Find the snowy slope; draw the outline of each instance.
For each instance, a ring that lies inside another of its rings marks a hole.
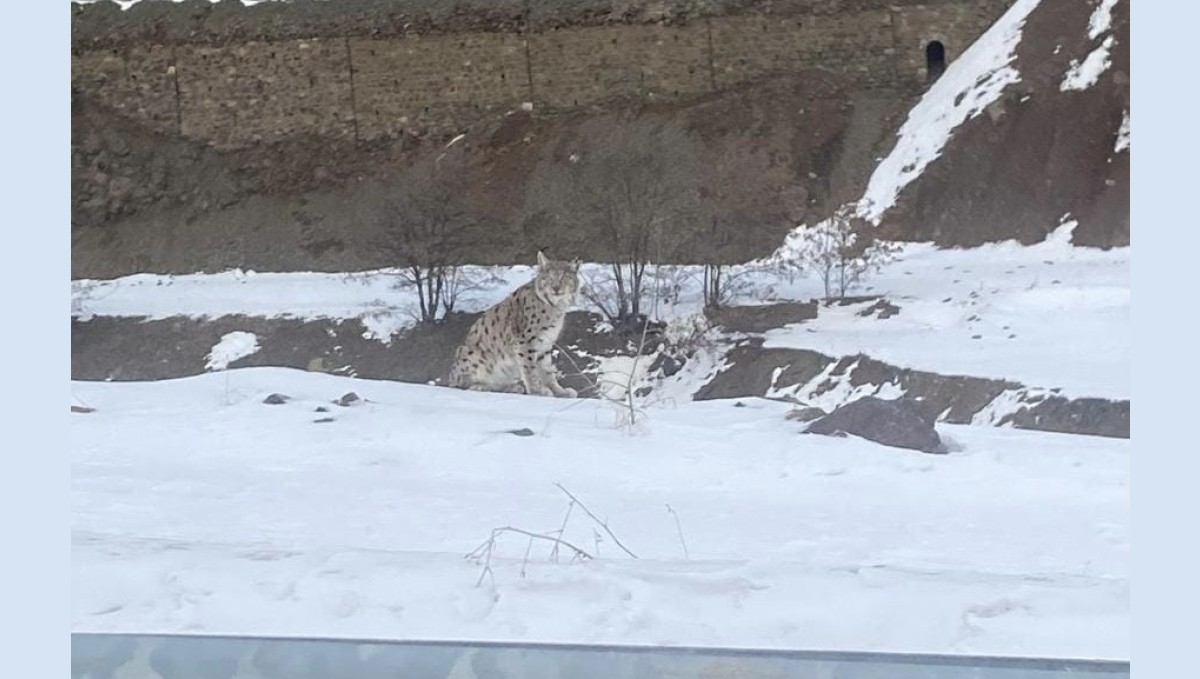
[[[961,251],[939,250],[928,244],[906,245],[902,258],[868,281],[867,291],[885,295],[901,309],[897,315],[886,319],[859,316],[871,302],[822,309],[818,319],[768,332],[766,346],[806,348],[837,356],[861,353],[895,365],[950,374],[1017,380],[1031,386],[1061,388],[1068,397],[1130,398],[1130,248],[1102,250],[1070,246],[1072,223],[1067,223],[1040,244],[1025,247],[1009,241]]]
[[[353,637],[616,642],[1128,658],[1129,441],[973,427],[940,427],[962,452],[933,457],[848,439],[802,437],[777,402],[689,402],[677,408],[652,408],[639,435],[615,428],[611,403],[485,394],[260,367],[155,383],[73,383],[74,397],[97,410],[72,416],[73,629]],[[481,567],[462,558],[499,526],[551,532],[563,524],[568,501],[555,482],[577,495],[639,559],[628,558],[578,507],[572,512],[563,538],[599,557],[583,563],[549,562],[547,545],[532,545],[518,536],[501,537],[491,577],[476,587]],[[368,402],[344,409],[329,402],[352,389]],[[282,406],[261,403],[273,391],[294,397]],[[688,560],[671,512],[679,517]],[[504,433],[528,426],[533,436]]]

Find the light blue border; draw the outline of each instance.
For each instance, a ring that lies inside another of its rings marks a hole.
[[[68,424],[70,332],[69,327],[70,169],[69,4],[40,1],[6,3],[3,8],[4,39],[0,41],[4,99],[1,111],[0,193],[4,197],[0,220],[5,238],[0,246],[3,320],[0,324],[0,423],[0,530],[4,567],[0,579],[0,645],[4,650],[4,675],[16,677],[60,677],[68,675],[70,646],[69,502],[68,498],[69,456]]]
[[[72,640],[72,676],[80,679],[124,675],[130,670],[153,670],[160,679],[287,679],[339,677],[346,679],[393,676],[409,679],[447,679],[452,676],[472,676],[481,679],[535,679],[539,677],[650,679],[657,677],[735,676],[750,679],[786,677],[872,677],[896,679],[1119,679],[1129,677],[1129,663],[1118,661],[857,652],[559,644],[395,641],[171,635],[75,634]]]
[[[1133,585],[1131,655],[1135,679],[1188,676],[1195,672],[1197,585],[1200,559],[1195,527],[1200,486],[1200,445],[1194,427],[1197,420],[1196,332],[1194,279],[1200,259],[1196,202],[1200,200],[1200,152],[1196,125],[1200,103],[1191,72],[1198,43],[1196,29],[1200,24],[1200,9],[1195,2],[1144,2],[1131,2],[1131,238],[1136,247],[1131,276],[1137,302],[1132,309],[1133,355],[1132,391],[1137,407],[1132,416],[1133,469]]]

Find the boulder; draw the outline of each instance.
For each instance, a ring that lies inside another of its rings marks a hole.
[[[927,419],[915,405],[905,400],[886,400],[873,397],[865,397],[839,407],[829,414],[814,421],[805,429],[806,433],[829,435],[853,435],[889,446],[915,450],[928,453],[943,453],[947,452],[931,421]]]

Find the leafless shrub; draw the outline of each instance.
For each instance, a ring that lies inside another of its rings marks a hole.
[[[597,528],[605,533],[625,554],[634,559],[639,558],[624,545],[609,527],[606,521],[599,518],[572,493],[559,483],[554,485],[568,497],[569,503],[561,525],[557,530],[542,532],[531,531],[508,525],[494,528],[487,539],[464,557],[482,568],[475,586],[481,586],[486,578],[495,583],[492,561],[500,538],[506,535],[516,535],[525,537],[528,541],[522,562],[520,574],[524,577],[534,542],[546,542],[553,545],[547,559],[557,563],[562,550],[571,555],[570,563],[595,559],[599,551],[589,552],[568,541],[563,538],[575,507],[579,507],[593,522],[594,537],[599,535]],[[600,540],[596,539],[597,548]]]
[[[783,272],[814,271],[823,281],[825,300],[844,298],[847,292],[862,281],[868,274],[879,270],[883,265],[896,259],[899,252],[899,245],[874,238],[873,227],[856,215],[857,204],[849,203],[839,208],[832,217],[793,233],[775,257],[775,265]]]

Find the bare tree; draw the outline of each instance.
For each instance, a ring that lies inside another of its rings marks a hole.
[[[648,289],[647,266],[660,258],[672,237],[672,225],[690,218],[697,199],[694,179],[696,158],[694,144],[685,133],[650,121],[636,120],[622,126],[616,134],[602,138],[581,134],[588,141],[566,153],[566,170],[546,179],[545,196],[559,196],[558,204],[543,206],[543,210],[554,215],[556,223],[583,222],[602,235],[608,256],[607,266],[587,279],[582,293],[616,327],[630,327],[646,319],[643,306]]]
[[[776,217],[781,220],[792,220],[798,211],[802,211],[803,191],[784,159],[774,157],[760,145],[741,143],[730,143],[708,149],[696,175],[698,198],[697,219],[707,223],[705,255],[701,281],[705,308],[721,307],[753,289],[747,278],[753,271],[733,263],[738,244],[735,237],[746,223],[764,219],[764,205],[777,205],[780,212]]]
[[[461,293],[480,283],[460,269],[466,244],[466,230],[480,218],[470,209],[466,197],[468,187],[464,178],[462,154],[450,149],[435,158],[417,163],[405,174],[403,184],[385,201],[379,217],[380,235],[375,244],[392,258],[400,270],[399,277],[401,287],[416,289],[419,304],[418,321],[432,324],[452,311]]]

